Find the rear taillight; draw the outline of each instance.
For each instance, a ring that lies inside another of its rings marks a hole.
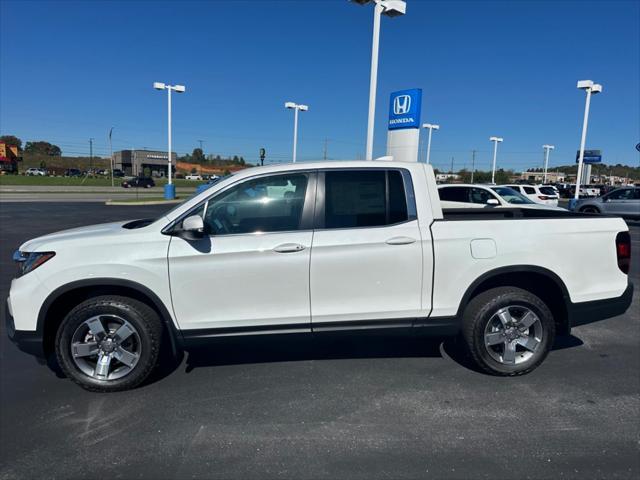
[[[631,240],[629,232],[619,232],[616,237],[616,250],[618,266],[623,273],[628,274],[629,272],[631,256]]]
[[[542,195],[540,195],[537,197],[541,200],[549,200],[550,198],[550,197]]]

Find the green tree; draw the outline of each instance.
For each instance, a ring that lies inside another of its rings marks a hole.
[[[193,162],[196,163],[202,164],[205,160],[205,156],[202,149],[198,148],[195,148],[192,153],[191,157]]]
[[[51,156],[61,156],[62,153],[60,148],[58,146],[45,141],[36,141],[34,142],[26,142],[24,150],[26,153],[39,154]]]
[[[23,150],[22,149],[22,140],[17,137],[13,135],[2,135],[4,136],[0,136],[0,142],[4,143],[10,146],[17,146],[19,151]]]

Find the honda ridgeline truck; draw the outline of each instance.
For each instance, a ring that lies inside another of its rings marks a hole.
[[[454,209],[443,212],[432,167],[422,164],[387,161],[296,163],[247,169],[221,181],[157,219],[112,223],[69,230],[26,241],[14,255],[22,273],[12,281],[7,310],[8,334],[21,349],[43,358],[55,354],[64,374],[84,388],[98,392],[129,389],[143,382],[157,363],[161,349],[176,354],[194,344],[225,336],[375,329],[406,329],[419,334],[461,335],[471,357],[483,371],[497,375],[519,375],[532,371],[545,359],[557,334],[567,334],[573,326],[621,314],[630,306],[633,288],[629,281],[630,237],[624,220],[614,217],[597,217],[565,211],[535,209]]]

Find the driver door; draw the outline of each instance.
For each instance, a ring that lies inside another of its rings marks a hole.
[[[313,233],[312,226],[315,197],[315,173],[294,171],[289,173],[256,177],[243,180],[217,193],[194,212],[204,217],[205,237],[194,242],[173,236],[169,248],[169,273],[174,312],[181,329],[223,329],[226,334],[254,330],[260,333],[272,331],[310,331],[309,265]]]
[[[633,207],[637,208],[637,201],[634,202],[634,188],[622,188],[612,192],[606,197],[606,201],[603,203],[604,207],[605,213],[619,215],[626,215],[635,213]]]

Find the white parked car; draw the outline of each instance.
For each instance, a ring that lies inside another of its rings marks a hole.
[[[559,194],[554,187],[546,185],[528,185],[511,184],[502,186],[507,187],[517,191],[536,203],[546,205],[557,207],[558,205]]]
[[[461,335],[470,355],[483,371],[497,375],[521,375],[538,367],[550,350],[556,334],[567,334],[573,326],[621,314],[631,303],[633,287],[628,278],[631,244],[627,224],[621,219],[539,209],[442,209],[432,166],[419,163],[357,161],[302,163],[248,169],[229,176],[156,219],[112,223],[68,230],[26,241],[13,256],[22,271],[12,282],[7,307],[7,330],[10,338],[26,351],[42,356],[55,354],[65,375],[83,387],[97,392],[129,389],[144,381],[155,366],[162,348],[174,352],[219,337],[256,334],[321,333],[326,331],[396,329],[417,334]]]
[[[188,174],[190,175],[186,175],[185,178],[187,180],[196,180],[200,181],[203,180],[202,176],[198,174]]]
[[[32,167],[30,168],[29,168],[25,171],[25,175],[30,176],[46,176],[46,170],[42,168],[38,168]]]
[[[520,193],[508,187],[490,185],[470,184],[447,184],[449,185],[438,185],[438,191],[441,203],[443,209],[471,208],[528,208],[555,209],[564,210],[557,207],[539,204],[534,202]]]

